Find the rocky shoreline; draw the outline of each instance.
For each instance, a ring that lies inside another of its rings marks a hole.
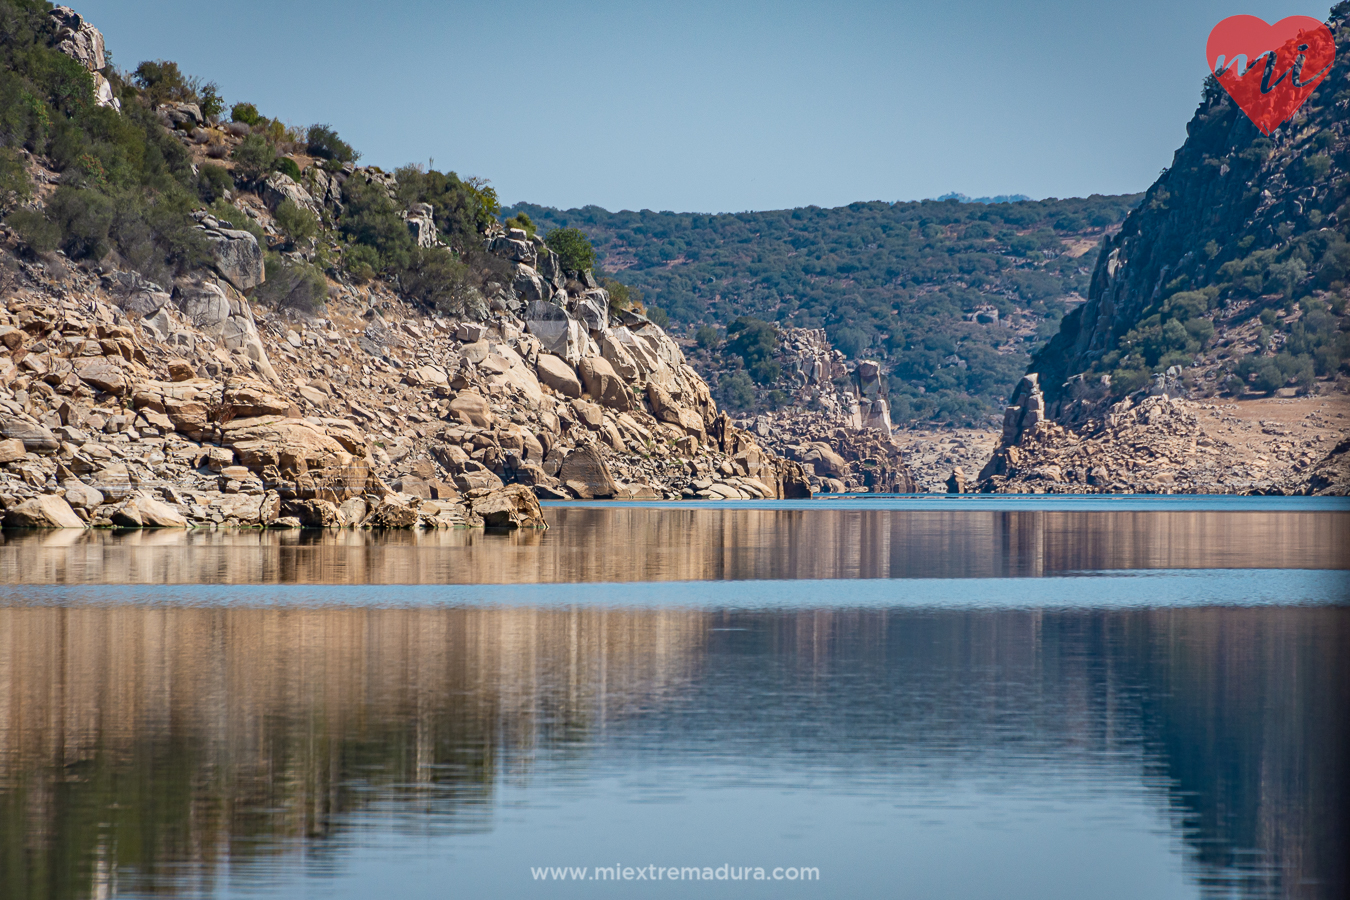
[[[1350,487],[1350,441],[1346,440],[1350,398],[1340,391],[1296,401],[1273,399],[1260,404],[1198,401],[1169,396],[1161,382],[1156,391],[1142,391],[1109,405],[1083,406],[1062,421],[1046,419],[1045,399],[1034,373],[1022,379],[1005,414],[1004,429],[997,448],[977,478],[961,490],[996,493],[1133,494],[1345,495]]]

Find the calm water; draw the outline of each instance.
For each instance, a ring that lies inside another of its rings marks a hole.
[[[1139,898],[1344,897],[1350,799],[1350,506],[1333,501],[849,501],[813,504],[553,506],[545,534],[175,533],[4,535],[0,542],[0,897],[486,897]],[[595,880],[597,867],[614,868],[620,881]]]

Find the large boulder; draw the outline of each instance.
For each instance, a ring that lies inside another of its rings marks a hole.
[[[585,348],[587,339],[585,327],[558,304],[535,299],[529,303],[524,316],[527,330],[540,341],[543,351],[559,357],[572,364],[579,361]]]
[[[414,203],[405,215],[405,219],[411,236],[417,245],[424,248],[432,248],[441,243],[439,231],[434,220],[434,209],[430,203]]]
[[[228,350],[242,354],[254,363],[263,374],[270,378],[277,378],[260,339],[249,302],[236,292],[213,281],[183,281],[175,288],[175,303],[179,309],[199,330],[214,338]]]
[[[531,242],[523,234],[517,235],[510,234],[493,238],[489,248],[493,254],[533,267],[538,260],[538,252]]]
[[[331,501],[314,498],[288,501],[282,505],[282,515],[296,517],[303,527],[318,528],[338,527],[344,524],[344,518],[337,505]]]
[[[643,373],[624,345],[617,340],[613,333],[607,332],[601,335],[599,342],[602,355],[611,365],[617,374],[630,383],[640,380]]]
[[[613,497],[618,491],[618,486],[603,457],[594,446],[584,446],[569,454],[563,462],[557,477],[575,494],[582,499],[596,499]]]
[[[800,462],[812,464],[817,475],[824,475],[840,477],[846,474],[848,470],[848,464],[844,458],[824,442],[811,442],[800,457]]]
[[[551,290],[542,277],[530,266],[523,263],[518,263],[515,268],[515,275],[512,286],[516,293],[526,301],[545,301],[551,296]]]
[[[222,395],[221,405],[221,417],[226,421],[234,419],[252,418],[264,416],[298,416],[299,411],[292,401],[275,393],[266,385],[253,379],[239,378],[232,380],[225,385]]]
[[[549,353],[540,353],[536,363],[536,370],[540,381],[561,395],[570,398],[577,398],[581,396],[582,390],[581,382],[572,366],[559,357]]]
[[[265,276],[262,251],[255,237],[248,232],[221,227],[201,227],[211,252],[214,265],[218,272],[238,290],[246,290],[264,282]]]
[[[71,8],[64,6],[55,6],[49,14],[56,27],[57,50],[73,59],[90,72],[97,72],[106,68],[105,45],[103,34]]]
[[[60,443],[50,430],[39,424],[25,421],[16,417],[4,416],[0,418],[0,434],[4,439],[21,441],[27,452],[44,453],[55,453],[60,447]]]
[[[114,357],[99,356],[77,358],[74,362],[75,374],[87,384],[111,394],[120,395],[126,391],[128,382],[120,364]]]
[[[234,419],[223,426],[221,443],[233,450],[240,464],[255,472],[260,472],[269,465],[284,473],[302,474],[312,470],[350,465],[353,457],[317,423],[307,419],[264,416],[265,417]]]
[[[12,462],[24,458],[28,451],[23,440],[16,438],[6,438],[0,441],[0,464]]]
[[[609,299],[607,291],[603,289],[594,289],[585,291],[583,296],[577,299],[573,308],[574,314],[591,333],[600,334],[608,331],[609,307]]]
[[[495,419],[488,403],[484,397],[476,391],[466,390],[458,393],[450,402],[450,409],[459,419],[467,424],[482,428],[490,428]]]
[[[41,495],[24,501],[9,509],[4,516],[3,524],[4,528],[82,528],[84,523],[63,498],[53,495]]]
[[[143,526],[152,528],[161,527],[187,527],[188,523],[185,517],[173,506],[158,500],[146,494],[139,494],[127,503],[134,504],[139,514]]]
[[[382,500],[380,504],[363,523],[368,527],[384,529],[403,529],[416,527],[418,517],[418,511],[397,495],[390,495]]]
[[[320,211],[319,206],[307,190],[283,172],[274,172],[266,178],[261,187],[261,195],[269,210],[275,211],[283,201],[289,200],[297,206],[318,215]]]
[[[473,514],[482,518],[485,527],[514,529],[523,527],[548,528],[542,510],[533,492],[523,485],[509,485],[472,501],[470,505]]]
[[[633,408],[633,398],[622,378],[616,373],[610,363],[602,357],[588,357],[579,362],[578,371],[586,390],[594,400],[611,409],[621,412],[627,411]]]

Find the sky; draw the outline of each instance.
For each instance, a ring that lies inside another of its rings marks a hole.
[[[1170,162],[1201,95],[1208,31],[1227,15],[1327,17],[1328,0],[1046,0],[1020,3],[979,0],[627,2],[400,0],[358,3],[351,0],[64,0],[104,32],[115,65],[129,71],[145,59],[174,59],[184,71],[218,84],[227,103],[251,101],[266,115],[297,125],[328,123],[362,153],[362,162],[390,169],[414,161],[490,180],[504,204],[526,201],[549,206],[723,212],[919,199],[956,191],[972,196],[1022,193],[1037,198],[1143,191]]]

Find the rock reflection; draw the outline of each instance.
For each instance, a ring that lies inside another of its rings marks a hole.
[[[840,763],[880,791],[899,773],[990,773],[1014,783],[1020,766],[1130,773],[1153,785],[1190,851],[1195,876],[1213,896],[1339,896],[1345,884],[1347,662],[1350,618],[1341,608],[1185,609],[1114,612],[823,610],[772,612],[390,608],[235,609],[123,606],[0,608],[0,881],[11,896],[90,897],[109,893],[201,893],[242,868],[284,865],[288,854],[327,855],[336,867],[357,814],[401,817],[415,827],[455,832],[491,829],[495,788],[504,777],[550,778],[556,763],[577,772],[662,759],[694,764],[714,757],[791,773]]]
[[[616,508],[550,508],[551,530],[500,535],[471,531],[401,532],[142,532],[62,531],[46,533],[5,532],[0,540],[0,581],[7,583],[255,584],[552,583],[696,580],[1026,576],[1081,571],[1153,568],[1343,568],[1349,566],[1350,514],[1337,512],[1081,511],[975,511],[707,509]]]

